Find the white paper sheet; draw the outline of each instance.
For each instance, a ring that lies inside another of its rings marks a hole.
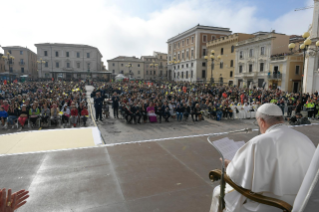
[[[240,148],[245,145],[245,142],[243,141],[238,141],[236,142],[235,142],[238,147]]]
[[[242,143],[238,144],[232,140],[231,140],[227,137],[225,138],[212,142],[215,148],[220,151],[224,158],[230,160],[232,160],[237,151],[242,145]]]

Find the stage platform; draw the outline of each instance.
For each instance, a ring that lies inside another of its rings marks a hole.
[[[127,143],[114,144],[59,151],[52,151],[21,154],[1,155],[0,160],[1,173],[0,171],[1,187],[12,188],[13,190],[24,189],[29,190],[31,196],[27,204],[21,208],[20,212],[49,212],[53,211],[94,212],[203,212],[209,211],[212,191],[217,184],[209,181],[208,174],[211,169],[220,168],[219,155],[207,141],[207,135],[197,135],[178,138],[171,138]],[[296,130],[303,132],[317,145],[319,141],[317,134],[318,126],[295,127]],[[230,135],[215,134],[215,140],[225,136],[238,141],[243,140],[247,141],[257,135],[256,131],[249,133],[238,133]]]
[[[5,134],[0,136],[0,155],[5,154],[14,154],[47,151],[53,151],[65,149],[70,149],[88,147],[93,147],[99,145],[103,143],[101,138],[99,129],[96,127],[90,127],[86,128],[78,128],[64,129],[44,130],[28,131],[17,133]]]

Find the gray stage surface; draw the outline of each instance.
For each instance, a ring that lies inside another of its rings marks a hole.
[[[170,140],[137,144],[129,144],[110,147],[101,147],[86,149],[30,154],[4,156],[0,157],[1,177],[1,187],[11,188],[15,190],[22,189],[29,189],[31,196],[28,203],[19,210],[25,212],[75,211],[96,212],[180,212],[209,211],[213,188],[217,185],[210,182],[208,178],[208,171],[220,167],[219,156],[215,150],[208,143],[205,137],[174,140]],[[317,137],[319,126],[294,128],[303,132],[317,145],[319,141]],[[247,141],[257,133],[239,133],[227,136],[237,141],[242,140]]]

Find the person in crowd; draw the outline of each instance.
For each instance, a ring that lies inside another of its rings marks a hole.
[[[155,113],[155,109],[153,103],[150,103],[150,104],[147,109],[147,113],[149,118],[150,123],[154,123],[157,122],[157,117]]]
[[[72,127],[76,127],[79,114],[78,111],[74,102],[72,102],[71,105],[70,118],[70,122],[72,126]]]
[[[165,101],[163,106],[162,107],[161,113],[163,114],[163,118],[164,118],[166,122],[169,122],[170,114],[169,110],[171,109],[169,107],[167,101]]]
[[[84,126],[86,126],[86,123],[88,119],[89,114],[88,113],[87,106],[84,106],[82,110],[81,111],[81,118]]]
[[[0,114],[1,126],[4,127],[5,127],[5,123],[8,116],[7,110],[6,112],[2,106],[0,106]]]
[[[27,107],[26,105],[22,105],[20,113],[18,120],[18,121],[21,126],[22,127],[18,129],[22,130],[20,129],[24,128],[24,126],[26,122],[28,119],[29,115],[29,111],[27,111]]]
[[[296,114],[294,115],[296,116],[293,116],[287,119],[288,120],[290,125],[298,125],[311,124],[311,123],[307,118],[302,116],[302,114],[298,113]]]
[[[60,117],[60,112],[59,108],[58,108],[56,103],[55,102],[52,106],[51,111],[51,116],[50,120],[51,118],[51,123],[56,124],[54,125],[58,125],[58,124]]]
[[[159,118],[159,123],[161,123],[162,117],[163,116],[161,108],[162,108],[160,101],[159,103],[158,101],[155,105],[155,113]]]
[[[287,112],[287,117],[291,117],[294,105],[293,104],[292,99],[289,99],[288,103],[287,101],[287,109],[288,107]]]
[[[101,98],[101,94],[100,92],[96,92],[96,97],[94,99],[94,104],[96,115],[96,120],[97,122],[100,118],[100,121],[102,121],[102,109],[103,101],[104,101],[102,97]]]
[[[30,108],[29,113],[30,120],[31,124],[31,127],[35,127],[36,125],[36,123],[39,118],[40,114],[40,110],[37,106],[37,104],[32,104],[34,105]]]
[[[118,93],[114,92],[112,98],[112,104],[113,114],[114,118],[119,118],[118,115],[119,103],[120,99],[117,94]]]
[[[103,113],[105,116],[105,118],[109,118],[109,108],[108,101],[105,99],[103,103]]]
[[[201,115],[199,103],[196,103],[196,104],[193,110],[191,115],[192,117],[193,122],[200,120],[199,117]],[[195,116],[195,120],[194,118]]]
[[[133,118],[135,124],[138,124],[136,123],[140,124],[141,115],[140,112],[140,107],[136,101],[135,101],[131,108],[131,110]]]
[[[8,101],[6,100],[4,100],[2,105],[1,105],[4,111],[8,112],[9,106]]]
[[[182,106],[180,103],[177,103],[176,109],[174,110],[176,110],[177,120],[178,121],[182,121],[184,110],[183,104]]]
[[[313,99],[309,99],[308,103],[305,104],[305,106],[308,112],[308,117],[309,119],[313,119],[314,112],[315,106],[315,105],[312,100]]]
[[[70,110],[66,102],[65,104],[62,108],[62,123],[63,125],[67,124],[68,126],[70,114]]]
[[[7,129],[8,125],[11,125],[13,130],[14,126],[14,125],[17,120],[19,115],[19,111],[18,108],[16,108],[14,104],[11,104],[8,111],[8,115],[7,122],[5,126]]]
[[[183,115],[185,119],[185,121],[187,121],[189,116],[191,113],[191,108],[189,103],[185,103],[184,105],[183,103],[184,110],[184,114]]]
[[[208,111],[210,115],[210,117],[214,119],[215,117],[216,119],[216,107],[211,103],[209,103],[208,107]]]
[[[41,112],[41,120],[42,124],[49,124],[50,119],[51,115],[50,110],[47,105],[48,104],[44,104]]]

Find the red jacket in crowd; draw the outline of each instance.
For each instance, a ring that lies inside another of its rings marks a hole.
[[[87,109],[83,109],[81,112],[81,116],[88,116],[88,110]]]
[[[78,116],[78,110],[76,109],[72,109],[71,112],[71,116]]]

